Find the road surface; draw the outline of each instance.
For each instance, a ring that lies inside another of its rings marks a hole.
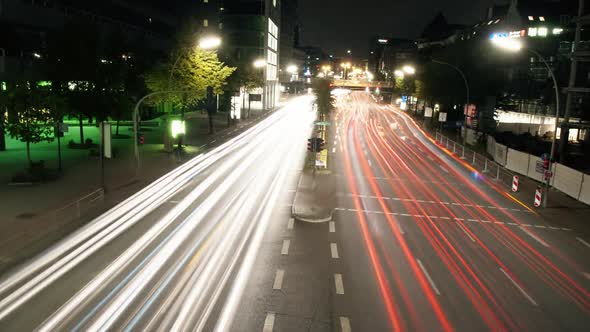
[[[319,331],[587,331],[590,324],[590,240],[581,238],[574,229],[561,228],[544,220],[469,167],[468,163],[435,145],[407,115],[390,106],[376,104],[367,93],[338,96],[328,142],[330,174],[337,179],[337,198],[333,221],[319,224],[298,222],[290,218],[290,207],[305,157],[306,144],[314,117],[310,97],[301,97],[241,135],[180,167],[2,280],[0,284],[0,330],[90,330]]]

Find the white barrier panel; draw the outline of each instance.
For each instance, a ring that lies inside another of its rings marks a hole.
[[[512,149],[508,149],[507,157],[506,168],[515,172],[525,175],[527,175],[528,171],[529,161],[529,155]]]
[[[553,182],[553,186],[557,189],[561,191],[574,198],[578,199],[580,192],[582,180],[584,174],[580,172],[560,164],[556,164],[555,177]]]
[[[495,156],[495,150],[496,144],[495,140],[492,136],[488,135],[487,134],[486,143],[486,149],[488,154],[492,156]]]
[[[508,148],[504,145],[496,143],[495,146],[494,157],[494,161],[503,166],[505,166],[507,161],[507,152]]]
[[[581,185],[579,200],[587,204],[590,204],[590,175],[585,174],[583,177],[583,181]]]
[[[542,164],[542,159],[531,155],[531,157],[529,161],[528,169],[528,173],[527,175],[528,177],[540,182],[543,182],[544,176],[543,177],[545,169],[542,169],[543,173],[540,173],[536,171],[537,166],[537,162],[541,162]]]

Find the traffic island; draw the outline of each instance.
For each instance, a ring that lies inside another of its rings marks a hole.
[[[319,171],[315,172],[310,169],[305,169],[302,174],[299,181],[292,207],[292,217],[297,220],[305,222],[316,223],[321,223],[331,221],[336,201],[336,186],[335,177],[327,173]]]

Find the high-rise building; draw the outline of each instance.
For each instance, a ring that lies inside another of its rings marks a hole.
[[[233,0],[224,2],[221,17],[221,24],[224,41],[224,52],[237,61],[239,66],[252,66],[256,64],[263,76],[264,84],[260,92],[263,109],[271,108],[277,105],[280,95],[279,77],[280,41],[281,10],[281,0]],[[256,92],[252,96],[256,99]]]

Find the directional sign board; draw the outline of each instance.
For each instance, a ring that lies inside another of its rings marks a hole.
[[[542,174],[544,174],[545,171],[544,166],[543,160],[538,160],[536,161],[535,170],[536,172]]]
[[[432,117],[433,115],[433,109],[430,107],[426,107],[425,110],[424,116],[427,117]]]
[[[446,122],[447,120],[447,113],[445,112],[440,112],[439,115],[439,122]]]
[[[313,123],[317,126],[329,126],[332,124],[328,121],[317,121]]]

